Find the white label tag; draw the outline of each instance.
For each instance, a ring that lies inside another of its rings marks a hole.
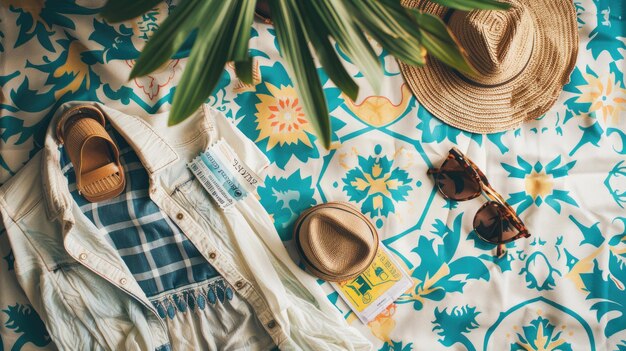
[[[262,183],[261,178],[243,162],[239,159],[234,151],[222,138],[216,143],[189,163],[188,166],[205,189],[216,201],[219,206],[223,209],[231,207],[235,202],[243,199],[251,192],[255,191],[257,186]]]

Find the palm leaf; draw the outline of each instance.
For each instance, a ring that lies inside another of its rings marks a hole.
[[[240,61],[235,61],[235,73],[238,78],[244,83],[249,84],[254,84],[253,73],[253,61],[251,57],[248,57],[247,59]]]
[[[488,10],[504,10],[509,9],[511,5],[507,3],[494,0],[431,0],[431,1],[447,7],[453,8],[459,10],[466,11],[470,11],[475,9]]]
[[[330,123],[326,103],[311,48],[331,80],[351,99],[357,98],[359,88],[345,68],[333,46],[333,40],[366,77],[376,91],[382,79],[382,67],[364,32],[368,34],[393,56],[410,65],[422,65],[425,61],[426,50],[436,58],[462,72],[472,71],[465,58],[465,54],[443,22],[435,17],[406,9],[396,0],[269,0],[281,52],[308,119],[325,147],[330,145]],[[167,62],[186,41],[195,38],[183,75],[176,90],[168,124],[175,124],[189,116],[209,97],[219,80],[223,68],[228,61],[234,61],[236,74],[243,82],[251,84],[253,63],[248,51],[250,32],[256,0],[182,0],[145,46],[131,73],[131,78],[148,74]],[[112,23],[136,17],[157,5],[161,0],[109,0],[102,11],[104,17]],[[506,9],[510,5],[492,0],[431,0],[437,3],[460,10],[485,9]]]
[[[233,19],[233,13],[241,2],[233,0],[201,0],[206,3],[196,14],[201,17],[215,19],[210,21],[203,21],[198,30],[198,38],[210,38],[214,40],[196,40],[193,46],[183,75],[176,89],[172,106],[172,110],[169,116],[168,124],[173,125],[180,122],[193,113],[206,99],[212,92],[223,71],[214,67],[224,67],[232,51],[232,42],[230,36],[237,23]]]
[[[109,0],[105,5],[101,11],[102,16],[106,18],[110,22],[114,23],[123,21],[137,17],[153,8],[163,0],[134,0],[130,1],[126,0]]]
[[[239,8],[235,15],[234,19],[235,23],[233,31],[231,34],[231,38],[233,42],[232,60],[237,61],[245,61],[249,58],[248,51],[248,46],[251,36],[251,29],[254,18],[254,15],[256,0],[239,0],[241,3]]]
[[[398,4],[397,8],[386,6],[377,0],[349,0],[349,3],[352,8],[352,13],[359,13],[359,16],[355,16],[361,28],[369,34],[384,48],[392,55],[405,63],[416,66],[420,66],[424,64],[425,60],[425,51],[421,43],[420,35],[414,23],[408,15],[405,9]],[[402,31],[397,29],[402,27]]]
[[[163,22],[144,47],[141,54],[130,73],[130,79],[137,77],[146,75],[157,69],[167,61],[185,41],[194,28],[196,28],[201,18],[198,14],[203,12],[202,5],[207,6],[210,2],[202,4],[205,0],[186,0],[176,7],[168,17]]]
[[[316,55],[329,77],[338,88],[352,100],[356,100],[358,94],[359,88],[347,71],[343,65],[329,39],[330,34],[326,26],[321,22],[317,20],[317,16],[304,16],[302,19],[306,31],[306,35],[312,46],[315,50]],[[310,1],[302,1],[298,3],[301,7],[301,12],[311,14],[317,11]]]
[[[467,62],[465,53],[452,33],[448,29],[442,20],[438,17],[428,14],[422,13],[418,11],[413,11],[416,21],[419,26],[419,30],[421,35],[422,43],[430,55],[432,55],[445,64],[455,68],[459,71],[467,74],[475,73],[475,69]]]
[[[314,1],[301,1],[295,2],[305,9],[315,11],[312,13],[306,13],[306,16],[301,16],[301,18],[308,17],[320,21],[320,26],[325,27],[328,34],[334,38],[340,47],[350,58],[365,76],[375,92],[379,92],[383,74],[382,68],[370,44],[360,31],[349,12],[345,2],[333,0],[318,0]],[[310,3],[308,7],[301,3],[306,2]],[[314,28],[310,28],[307,32],[311,32]]]
[[[330,121],[324,95],[313,58],[300,23],[295,20],[301,17],[294,0],[269,0],[273,21],[276,28],[278,43],[281,49],[281,53],[285,59],[287,68],[295,82],[295,86],[303,105],[306,114],[322,143],[327,149],[330,145]]]
[[[233,51],[230,59],[235,61],[235,72],[238,78],[244,83],[249,84],[253,84],[253,63],[248,51],[248,47],[251,36],[251,27],[254,19],[254,15],[256,0],[240,0],[242,1],[240,14],[235,17],[236,23],[232,33],[233,37]]]

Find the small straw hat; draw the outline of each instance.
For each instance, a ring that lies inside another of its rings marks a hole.
[[[357,276],[367,269],[375,257],[379,241],[377,231],[370,221],[357,209],[348,203],[338,202],[332,202],[312,207],[300,215],[296,223],[294,231],[294,238],[300,255],[308,270],[315,276],[324,280],[338,282],[349,280]]]
[[[540,117],[553,105],[575,66],[578,49],[577,13],[571,0],[505,0],[512,5],[508,11],[478,10],[467,12],[450,9],[427,0],[402,0],[403,5],[442,18],[467,53],[470,64],[476,68],[477,75],[464,75],[452,69],[433,58],[423,67],[413,67],[400,62],[400,67],[404,77],[420,104],[442,121],[463,130],[478,133],[493,133],[516,128],[523,122]]]

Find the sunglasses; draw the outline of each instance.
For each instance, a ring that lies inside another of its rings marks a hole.
[[[483,194],[490,200],[481,206],[474,216],[473,225],[475,233],[484,241],[497,245],[497,256],[502,257],[506,251],[502,249],[505,244],[523,237],[527,239],[530,235],[526,227],[513,208],[505,201],[501,195],[492,188],[483,172],[459,150],[453,147],[449,152],[448,157],[439,168],[428,169],[428,174],[433,175],[437,188],[445,198],[458,201],[464,201],[473,199]]]

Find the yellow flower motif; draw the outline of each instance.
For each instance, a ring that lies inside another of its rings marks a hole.
[[[85,89],[89,89],[90,85],[89,66],[81,60],[81,54],[88,49],[78,41],[72,41],[69,47],[66,62],[55,70],[53,74],[54,78],[60,78],[66,75],[70,75],[72,78],[70,82],[64,87],[55,92],[55,98],[59,99],[63,95],[68,92],[76,93],[84,83],[85,85]]]
[[[345,99],[346,104],[351,111],[359,118],[369,124],[378,127],[386,125],[394,121],[402,116],[406,110],[411,100],[411,93],[407,85],[403,84],[401,88],[401,99],[399,103],[395,104],[388,98],[384,96],[370,96],[358,104],[352,101],[348,98]]]
[[[260,132],[256,142],[268,138],[268,145],[267,149],[270,150],[278,144],[281,146],[285,144],[295,144],[301,142],[310,147],[312,146],[307,132],[311,132],[312,127],[306,118],[294,88],[289,86],[283,86],[277,87],[269,83],[265,83],[271,95],[263,94],[256,95],[260,99],[260,103],[256,104],[257,113],[256,114],[258,125],[257,130],[261,131]]]
[[[373,335],[382,341],[388,342],[392,341],[390,336],[391,332],[395,329],[396,323],[393,317],[396,310],[396,304],[391,304],[372,321],[368,323],[368,327],[369,327]]]
[[[364,178],[358,178],[352,182],[350,184],[360,191],[364,191],[369,188],[368,192],[368,196],[379,193],[390,198],[390,190],[396,190],[400,184],[396,179],[391,179],[391,173],[386,173],[381,177],[382,167],[376,163],[372,168],[371,174],[364,174]]]
[[[534,171],[525,177],[525,192],[529,195],[534,199],[538,197],[545,197],[553,192],[553,181],[552,177],[544,172],[538,173]]]
[[[438,290],[443,290],[442,286],[435,286],[439,281],[450,274],[450,269],[448,264],[443,263],[436,273],[431,277],[427,275],[423,281],[417,278],[413,277],[414,287],[418,287],[417,290],[411,291],[406,293],[400,297],[397,301],[403,302],[410,301],[419,301],[422,305],[425,300],[425,296],[430,294]]]
[[[585,80],[589,83],[579,87],[581,94],[577,99],[576,103],[592,103],[589,112],[598,112],[604,122],[613,125],[618,124],[620,113],[626,110],[626,89],[621,88],[615,81],[614,74],[604,75],[597,77],[589,74],[585,74]]]
[[[516,343],[515,350],[536,351],[546,351],[567,350],[571,350],[571,344],[567,343],[566,340],[561,338],[562,332],[556,331],[554,326],[546,319],[541,317],[531,322],[531,325],[523,327],[524,336],[518,334],[520,340]],[[512,351],[515,348],[511,347]]]
[[[607,246],[606,244],[598,248],[589,255],[579,260],[565,277],[572,281],[581,292],[588,292],[587,288],[581,277],[584,274],[588,274],[593,272],[594,266],[597,258],[607,252],[607,250],[613,253],[617,257],[626,255],[626,247]],[[621,290],[625,290],[624,283],[613,276],[609,274],[608,278],[612,280],[615,285]]]

